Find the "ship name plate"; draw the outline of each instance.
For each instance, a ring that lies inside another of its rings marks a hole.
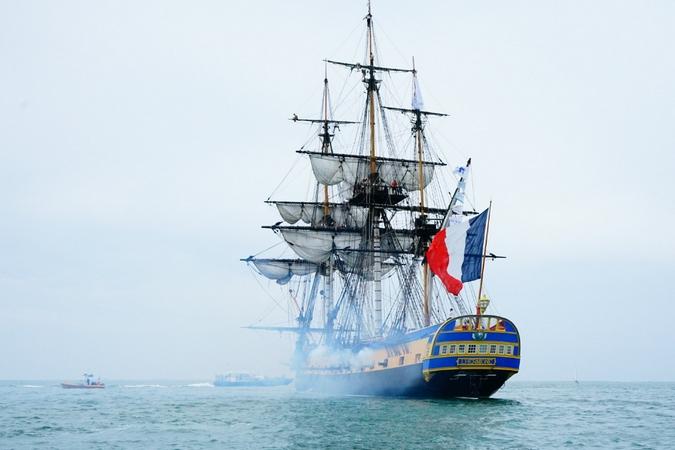
[[[472,366],[494,366],[496,363],[496,359],[494,358],[471,357],[467,358],[457,358],[457,366],[465,366],[463,365]]]

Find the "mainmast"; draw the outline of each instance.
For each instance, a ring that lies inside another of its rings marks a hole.
[[[368,40],[368,56],[369,66],[367,82],[367,91],[369,110],[370,146],[370,178],[368,187],[370,200],[372,202],[375,183],[378,183],[378,176],[376,160],[375,129],[375,97],[377,89],[377,81],[375,77],[374,64],[374,42],[370,1],[368,3],[368,13],[366,17]],[[374,327],[375,335],[380,335],[382,330],[383,321],[382,316],[382,285],[381,281],[382,271],[380,243],[379,217],[381,209],[374,207],[370,202],[370,209],[369,213],[371,230],[373,231],[372,247],[373,253],[373,284],[374,306]]]
[[[329,118],[328,113],[329,93],[327,73],[327,68],[324,67],[323,111],[322,136],[321,134],[322,145],[321,152],[324,154],[332,153],[331,135],[329,131]],[[324,267],[324,328],[328,329],[331,325],[330,317],[333,306],[332,283],[332,274],[333,270],[332,263],[332,258],[329,258]],[[323,222],[327,224],[331,220],[330,215],[328,185],[323,184]]]
[[[324,77],[324,84],[322,105],[323,119],[321,139],[322,143],[321,152],[325,154],[332,153],[331,135],[329,131],[329,117],[328,113],[329,93],[328,83],[326,67],[325,66]],[[330,214],[329,204],[328,185],[323,185],[323,198],[324,204],[323,213],[324,221],[326,221]]]
[[[377,80],[375,79],[374,64],[374,43],[372,23],[372,16],[370,2],[368,2],[368,13],[366,17],[367,26],[368,44],[369,76],[367,80],[367,92],[369,108],[370,142],[370,174],[373,179],[377,177],[375,138],[375,102],[374,98],[377,90]]]

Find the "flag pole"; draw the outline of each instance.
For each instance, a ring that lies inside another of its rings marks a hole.
[[[482,293],[486,256],[491,215],[491,211],[492,201],[490,201],[489,205],[487,222],[485,234],[485,239],[484,246],[482,254],[482,258],[480,280],[479,289],[477,301],[476,306],[476,312],[477,316],[481,315],[480,301]]]

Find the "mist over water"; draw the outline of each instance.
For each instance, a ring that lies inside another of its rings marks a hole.
[[[0,383],[0,447],[17,449],[41,447],[77,449],[106,448],[222,448],[235,449],[258,448],[353,448],[358,449],[391,448],[422,449],[439,448],[668,448],[675,440],[675,383],[636,383],[510,382],[491,400],[426,400],[357,396],[327,396],[297,393],[292,386],[273,388],[215,388],[204,382],[110,382],[104,391],[63,391],[56,382],[17,382]]]

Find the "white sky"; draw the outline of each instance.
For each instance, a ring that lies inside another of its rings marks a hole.
[[[287,370],[291,340],[239,328],[263,319],[274,322],[284,317],[238,260],[276,242],[276,236],[258,226],[278,221],[273,209],[263,203],[292,164],[308,132],[286,121],[292,112],[310,116],[318,110],[324,58],[350,60],[362,50],[348,46],[362,31],[365,2],[296,1],[292,2],[156,1],[4,1],[0,2],[0,378],[74,378],[87,369],[107,378],[211,378],[215,372],[237,369],[272,373]],[[415,55],[427,106],[452,115],[435,126],[449,143],[444,152],[452,166],[474,157],[476,194],[481,205],[495,201],[490,247],[510,258],[487,267],[490,292],[499,312],[515,321],[523,338],[522,379],[592,379],[615,380],[675,380],[671,327],[675,314],[669,280],[675,271],[674,133],[675,113],[675,3],[668,1],[429,1],[415,9],[409,1],[375,1],[374,11],[384,63],[404,66]]]

